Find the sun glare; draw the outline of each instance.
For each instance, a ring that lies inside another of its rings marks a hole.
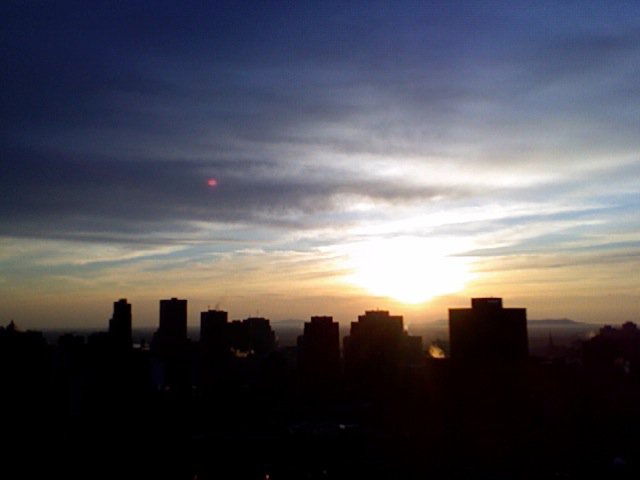
[[[455,250],[450,242],[410,237],[401,237],[392,239],[380,239],[353,244],[348,247],[349,267],[352,273],[348,276],[347,281],[352,284],[364,289],[372,295],[389,297],[404,303],[413,304],[424,303],[437,296],[461,291],[470,277],[469,269],[466,260],[461,257],[452,256]]]

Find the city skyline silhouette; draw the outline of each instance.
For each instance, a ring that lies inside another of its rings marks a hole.
[[[634,478],[640,466],[634,427],[640,425],[640,410],[635,402],[640,390],[640,329],[631,322],[618,328],[607,326],[588,339],[567,344],[549,339],[547,350],[528,346],[526,308],[503,308],[501,298],[474,298],[469,309],[449,309],[449,355],[432,356],[419,337],[407,335],[402,317],[383,310],[368,310],[351,323],[348,334],[341,339],[338,325],[330,316],[311,316],[294,346],[279,346],[268,319],[255,317],[232,321],[225,310],[202,311],[200,340],[188,340],[186,329],[187,300],[174,297],[159,301],[158,327],[150,344],[136,344],[130,333],[136,329],[131,305],[124,298],[113,302],[113,315],[103,330],[84,337],[67,332],[50,345],[40,331],[22,331],[12,323],[0,329],[0,379],[7,388],[2,404],[5,415],[4,439],[16,452],[7,465],[20,470],[27,478],[38,475],[109,478],[126,470],[141,478],[217,478],[221,475],[247,479],[316,477],[325,478],[420,478],[429,473],[499,477],[538,478],[559,475],[572,478],[594,473],[609,478]],[[104,456],[116,443],[121,448],[116,455]],[[42,464],[27,461],[32,456],[48,460]]]

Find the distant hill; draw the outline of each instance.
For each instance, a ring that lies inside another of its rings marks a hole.
[[[310,320],[292,319],[286,319],[284,320],[274,320],[270,321],[272,328],[303,328],[304,323]]]
[[[577,328],[591,329],[600,327],[600,325],[575,321],[567,318],[563,318],[561,319],[528,319],[527,323],[530,328],[548,328],[552,327],[563,328]],[[448,328],[448,319],[439,319],[422,325],[426,327],[439,328]]]
[[[540,327],[548,328],[551,327],[574,328],[578,328],[593,329],[594,327],[598,327],[598,325],[590,324],[582,322],[578,322],[567,318],[561,319],[536,319],[528,320],[528,326],[533,328]]]

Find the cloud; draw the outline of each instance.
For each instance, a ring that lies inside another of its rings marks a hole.
[[[3,163],[4,175],[0,181],[6,200],[0,207],[4,235],[26,235],[78,239],[96,234],[104,240],[115,239],[125,240],[130,235],[181,230],[186,241],[196,222],[262,225],[287,229],[319,227],[312,219],[317,214],[340,211],[342,198],[355,197],[377,202],[409,202],[456,194],[449,186],[394,184],[363,172],[360,178],[354,178],[334,168],[316,168],[291,176],[276,163],[265,161],[127,161],[110,158],[78,158],[55,152],[45,155],[39,152],[5,152]],[[218,178],[218,187],[209,187],[206,180],[211,177]]]

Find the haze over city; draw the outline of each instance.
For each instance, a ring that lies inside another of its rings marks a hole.
[[[529,318],[564,318],[603,324],[638,320],[640,309],[640,134],[640,88],[640,5],[636,2],[358,2],[353,4],[292,2],[160,2],[3,2],[0,8],[3,74],[0,159],[0,325],[14,320],[23,328],[104,327],[114,299],[125,297],[132,303],[135,326],[157,325],[159,298],[189,298],[189,324],[196,325],[199,312],[218,306],[236,319],[257,315],[276,321],[328,314],[344,324],[372,307],[403,314],[406,325],[446,318],[448,307],[467,307],[469,297],[504,297],[508,306],[526,306]]]

